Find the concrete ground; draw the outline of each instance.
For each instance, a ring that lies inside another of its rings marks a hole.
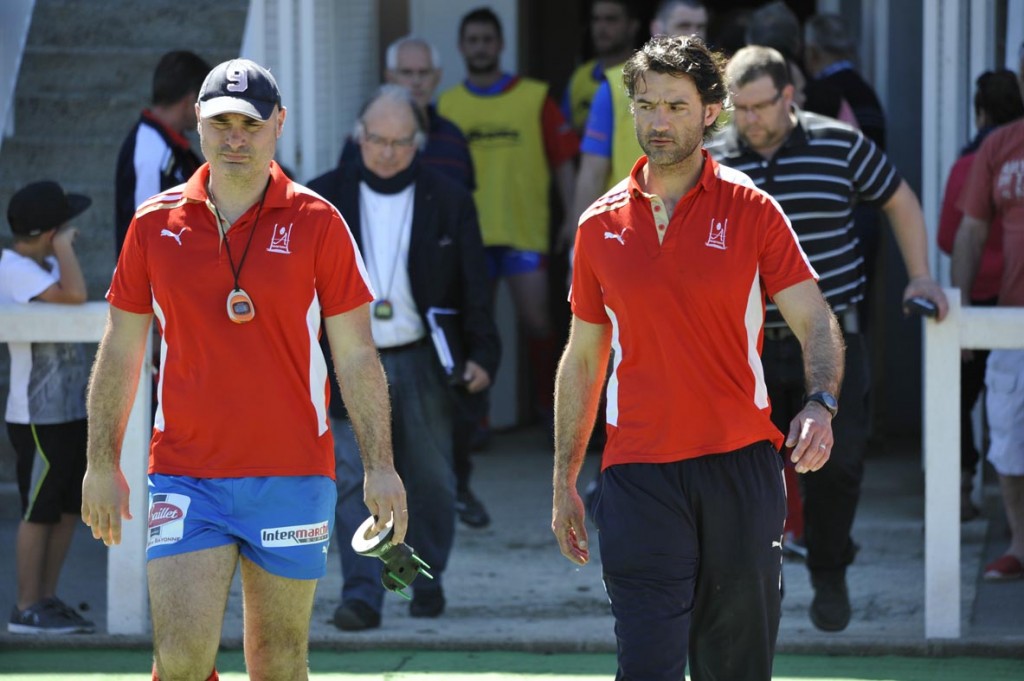
[[[482,531],[460,526],[444,584],[448,605],[444,615],[436,620],[410,619],[406,602],[394,594],[387,597],[382,628],[366,632],[350,633],[337,630],[330,621],[340,593],[338,554],[332,542],[327,576],[319,584],[311,632],[313,650],[498,650],[532,652],[614,652],[613,624],[601,582],[596,550],[589,565],[580,568],[561,557],[550,529],[551,450],[545,435],[535,428],[495,435],[488,449],[475,457],[474,491],[487,504],[494,522]],[[992,481],[985,486],[983,517],[962,526],[962,638],[929,642],[924,638],[923,483],[919,452],[905,446],[894,446],[869,457],[861,505],[853,534],[862,548],[848,575],[854,616],[847,631],[829,634],[814,629],[806,615],[812,594],[804,564],[787,558],[784,567],[786,589],[778,648],[781,653],[875,655],[968,655],[1024,659],[1024,580],[993,585],[980,580],[982,566],[1006,547],[1006,528],[997,487]],[[0,652],[32,646],[63,647],[149,647],[149,638],[106,635],[106,549],[82,526],[72,548],[58,592],[66,602],[81,606],[98,624],[99,633],[46,639],[0,633]],[[0,488],[0,546],[7,547],[0,562],[0,604],[12,604],[15,587],[13,548],[17,521],[16,494],[11,485]],[[239,647],[242,631],[240,587],[236,578],[224,624],[224,647]],[[580,480],[589,481],[599,460],[590,455]]]

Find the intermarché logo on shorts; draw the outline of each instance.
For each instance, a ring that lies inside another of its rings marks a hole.
[[[261,541],[263,547],[282,547],[303,545],[327,542],[329,538],[329,524],[326,520],[319,523],[297,526],[274,528],[265,528],[261,530]]]

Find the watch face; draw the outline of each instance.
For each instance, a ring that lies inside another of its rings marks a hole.
[[[817,392],[807,397],[807,401],[812,401],[817,402],[826,408],[831,414],[835,415],[838,410],[838,403],[835,396],[827,392]]]

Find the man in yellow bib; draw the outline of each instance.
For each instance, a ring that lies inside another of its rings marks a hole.
[[[599,86],[606,81],[605,71],[610,67],[621,65],[632,53],[640,25],[631,0],[596,0],[591,8],[590,23],[590,35],[595,57],[578,66],[571,76],[564,95],[563,113],[578,133],[582,133],[586,125],[592,100]]]
[[[579,216],[600,196],[614,184],[630,173],[636,161],[643,153],[636,138],[630,106],[622,84],[622,64],[615,64],[605,72],[606,81],[596,91],[592,101],[580,148],[580,162],[574,194],[573,214]],[[663,0],[659,5],[650,24],[651,35],[695,35],[707,40],[708,13],[702,0]],[[556,244],[556,250],[562,251],[573,243],[576,225],[566,222]]]
[[[458,125],[468,140],[478,185],[474,193],[492,286],[503,277],[508,283],[521,327],[526,333],[538,415],[550,425],[553,413],[553,385],[555,350],[548,304],[547,258],[550,247],[549,189],[553,178],[564,209],[572,208],[571,194],[574,184],[574,161],[579,140],[542,82],[503,72],[499,66],[503,40],[500,20],[491,9],[481,8],[464,15],[459,26],[459,49],[466,63],[467,77],[462,83],[442,93],[438,102],[438,112]],[[565,220],[575,226],[576,216],[569,215]]]

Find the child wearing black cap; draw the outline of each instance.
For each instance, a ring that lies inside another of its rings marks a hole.
[[[10,389],[5,416],[9,436],[17,454],[17,475],[22,515],[16,542],[18,590],[7,631],[18,634],[91,633],[95,625],[55,596],[59,574],[78,523],[87,444],[85,393],[89,363],[81,343],[13,343],[9,343],[11,359]],[[0,303],[27,303],[34,300],[50,303],[80,304],[86,301],[86,284],[72,244],[78,231],[69,222],[91,204],[89,197],[66,193],[55,181],[30,183],[12,196],[7,213],[14,243],[0,252]]]

